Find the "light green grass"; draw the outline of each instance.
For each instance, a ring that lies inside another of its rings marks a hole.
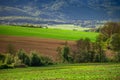
[[[69,30],[65,30],[51,29],[47,28],[49,29],[37,28],[31,28],[25,27],[15,26],[1,25],[0,26],[0,34],[2,35],[6,35],[21,36],[26,36],[33,37],[48,38],[58,39],[65,40],[77,40],[81,38],[86,38],[87,37],[91,39],[91,41],[95,41],[96,37],[98,34],[99,33],[89,32],[75,31]]]
[[[74,30],[74,29],[78,31],[82,31],[90,29],[91,28],[84,28],[80,26],[69,24],[61,24],[57,25],[48,25],[49,28],[56,29],[69,30]]]
[[[60,65],[56,65],[45,67],[36,67],[24,68],[10,69],[0,70],[0,80],[119,80],[120,78],[120,64],[106,63],[88,63],[90,64],[86,63],[87,64],[83,63],[85,64],[72,64]]]

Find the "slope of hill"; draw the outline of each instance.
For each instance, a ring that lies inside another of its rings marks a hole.
[[[86,38],[87,37],[91,39],[91,41],[95,41],[96,37],[98,34],[99,33],[89,32],[75,31],[69,30],[65,30],[51,29],[47,28],[49,29],[39,28],[31,28],[25,27],[15,26],[1,25],[0,26],[0,34],[3,35],[7,35],[22,36],[36,37],[45,38],[51,38],[55,39],[68,40],[77,40],[81,38]]]

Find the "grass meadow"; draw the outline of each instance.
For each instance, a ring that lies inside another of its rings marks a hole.
[[[32,67],[24,68],[8,69],[0,70],[0,80],[120,80],[120,64],[112,63],[83,63],[79,64],[70,64],[54,65],[43,67]]]
[[[48,25],[49,28],[56,29],[68,30],[72,30],[76,29],[78,31],[82,31],[91,29],[89,28],[85,28],[80,26],[69,24],[61,24],[57,25]]]
[[[89,32],[78,31],[68,30],[54,29],[47,28],[49,29],[39,28],[31,28],[25,27],[15,26],[1,25],[0,26],[0,35],[6,35],[21,36],[26,36],[33,37],[48,38],[58,39],[65,40],[77,40],[81,38],[86,38],[87,37],[91,39],[91,41],[95,41],[96,37],[98,34],[99,33]]]

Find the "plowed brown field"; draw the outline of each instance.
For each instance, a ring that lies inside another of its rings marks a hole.
[[[0,35],[0,53],[6,53],[6,52],[8,45],[8,44],[12,44],[15,48],[16,50],[23,49],[27,52],[29,53],[30,51],[34,51],[34,50],[41,54],[42,55],[48,56],[55,60],[57,59],[57,51],[56,51],[58,47],[60,47],[64,46],[64,45],[66,41],[62,40],[50,39],[42,38],[28,37],[24,37],[10,36]],[[71,46],[75,45],[75,41],[67,41],[69,46]]]

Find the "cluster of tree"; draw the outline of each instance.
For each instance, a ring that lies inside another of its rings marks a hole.
[[[36,52],[31,52],[29,56],[23,49],[20,49],[17,53],[13,51],[16,51],[11,47],[9,45],[8,49],[9,47],[8,52],[10,53],[6,54],[0,54],[0,67],[1,69],[12,68],[20,67],[35,66],[41,66],[52,65],[53,63],[52,59],[49,58],[49,57],[37,55],[39,54]]]
[[[25,27],[38,28],[46,28],[47,29],[49,27],[42,25],[37,25],[29,24],[25,24],[20,26]]]
[[[111,61],[120,62],[120,23],[114,22],[110,22],[106,23],[101,29],[100,27],[99,35],[97,37],[95,42],[91,42],[89,38],[81,39],[76,42],[76,46],[73,47],[76,49],[73,49],[67,45],[64,46],[64,47],[58,50],[59,54],[61,54],[62,58],[60,58],[64,61],[63,62],[67,61],[66,62],[80,63],[81,62],[107,62]],[[105,54],[107,54],[106,51],[109,50],[110,50],[114,52],[113,54],[112,52],[114,59],[112,60],[110,60],[108,56]]]

